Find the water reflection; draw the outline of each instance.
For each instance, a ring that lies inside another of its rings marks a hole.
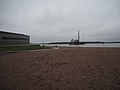
[[[70,47],[112,47],[110,48],[114,47],[115,48],[120,47],[120,43],[110,43],[108,44],[91,44],[79,45],[75,45],[63,44],[46,44],[46,46],[57,46],[55,45],[59,46]]]

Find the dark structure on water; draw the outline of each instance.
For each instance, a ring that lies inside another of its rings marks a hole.
[[[64,44],[75,45],[79,45],[92,44],[99,44],[112,43],[120,43],[120,41],[113,42],[109,42],[97,41],[81,41],[80,38],[80,34],[78,30],[78,34],[77,39],[73,40],[75,39],[71,39],[71,41],[69,42],[56,42],[46,43],[49,44]]]
[[[15,33],[9,32],[0,31],[0,45],[28,45],[30,42],[30,36],[22,34]]]
[[[86,42],[81,42],[80,39],[80,35],[78,30],[78,34],[77,39],[73,40],[75,39],[71,39],[71,42],[57,42],[47,43],[50,44],[64,44],[77,45],[84,45],[85,43]]]
[[[78,39],[73,40],[73,38],[70,43],[72,45],[79,45],[86,44],[80,41],[80,35],[78,30]]]

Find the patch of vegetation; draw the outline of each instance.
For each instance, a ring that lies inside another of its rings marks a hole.
[[[27,50],[31,50],[44,49],[49,49],[51,48],[47,46],[33,45],[28,45],[26,46],[0,46],[0,51],[18,51]]]

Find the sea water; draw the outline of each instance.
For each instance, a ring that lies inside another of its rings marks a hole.
[[[115,48],[120,48],[120,43],[106,43],[104,44],[90,44],[80,45],[76,45],[62,44],[46,44],[46,46],[58,46],[71,47],[102,47]]]

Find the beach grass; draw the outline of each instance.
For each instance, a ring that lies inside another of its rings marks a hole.
[[[0,46],[0,51],[19,51],[26,50],[30,50],[43,49],[49,49],[51,48],[47,46],[33,45],[27,45],[25,46]]]

